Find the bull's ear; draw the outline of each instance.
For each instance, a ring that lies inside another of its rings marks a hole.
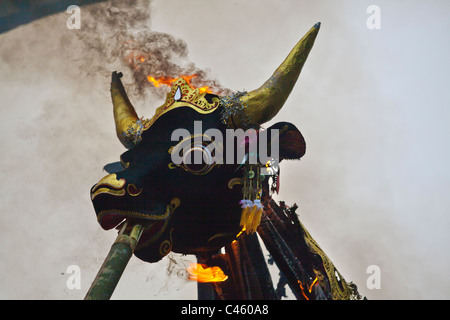
[[[296,126],[291,123],[287,122],[277,122],[266,130],[279,129],[279,158],[280,163],[283,159],[298,160],[305,154],[306,150],[306,144],[304,138],[301,133]]]

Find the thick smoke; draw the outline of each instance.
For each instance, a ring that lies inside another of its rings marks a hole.
[[[125,77],[129,79],[128,87],[132,94],[142,98],[149,94],[162,98],[167,91],[156,88],[149,82],[148,75],[155,78],[168,77],[177,78],[182,75],[189,75],[196,74],[192,81],[192,85],[196,87],[208,86],[215,94],[227,94],[231,92],[223,87],[216,80],[210,79],[207,72],[199,68],[192,62],[188,61],[188,48],[186,43],[182,40],[165,33],[150,30],[150,0],[131,0],[121,1],[115,0],[83,8],[83,26],[78,34],[85,47],[85,51],[99,71],[109,75],[112,67],[124,68]],[[87,74],[92,71],[91,63],[86,70]]]

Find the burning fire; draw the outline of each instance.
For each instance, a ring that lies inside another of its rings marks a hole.
[[[311,295],[312,289],[317,282],[318,280],[317,276],[307,290]],[[299,280],[298,282],[300,287],[302,291],[303,296],[307,299],[305,300],[309,300],[309,297],[305,294],[304,289],[301,282]]]
[[[145,78],[156,87],[167,86],[171,87],[175,80],[181,77],[193,88],[199,90],[200,94],[207,93],[213,93],[210,86],[206,85],[202,86],[201,85],[209,82],[200,82],[203,77],[198,73],[190,74],[182,74],[176,78],[168,77],[169,76],[156,77],[153,73],[158,73],[162,71],[159,67],[159,72],[153,71],[155,67],[149,68],[154,57],[152,52],[145,49],[145,45],[141,50],[142,44],[136,40],[128,40],[123,43],[124,49],[122,59],[135,73],[139,74],[139,84],[142,76]],[[201,87],[192,84],[191,80],[198,77],[198,81],[192,81]],[[215,91],[219,88],[215,87]],[[183,73],[183,71],[179,72]]]
[[[228,276],[224,274],[221,268],[216,266],[212,267],[204,268],[201,264],[193,263],[187,269],[189,275],[187,279],[202,282],[222,282],[228,279]]]
[[[125,62],[137,72],[144,72],[142,67],[144,62],[149,61],[149,56],[147,53],[140,51],[130,50],[124,57]],[[173,83],[177,78],[168,77],[164,76],[162,77],[156,78],[152,76],[148,75],[146,79],[156,87],[160,87],[161,85],[165,85],[171,87]],[[181,75],[185,80],[191,87],[195,88],[191,82],[192,79],[199,76],[198,74],[193,74],[191,75]],[[209,86],[205,86],[198,88],[200,93],[212,93],[212,92]],[[132,43],[132,41],[128,41],[127,43]]]
[[[146,61],[147,60],[147,56],[145,53],[141,53],[132,51],[126,55],[125,54],[124,59],[128,65],[130,65],[135,71],[139,71],[141,70],[141,66],[140,63],[142,63]]]
[[[159,78],[155,78],[151,76],[147,76],[148,81],[152,83],[155,87],[160,87],[161,85],[165,85],[171,87],[173,83],[178,78],[166,77],[164,76]],[[197,74],[194,74],[190,75],[181,76],[192,88],[191,80],[192,79],[199,76]],[[208,86],[205,86],[198,88],[200,93],[212,93],[212,92]]]

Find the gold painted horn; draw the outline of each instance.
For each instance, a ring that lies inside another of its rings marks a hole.
[[[136,145],[136,141],[130,138],[130,130],[133,126],[139,119],[135,110],[128,98],[120,78],[122,77],[122,73],[117,73],[115,70],[112,74],[111,89],[111,94],[113,106],[115,123],[116,127],[116,132],[119,139],[124,146],[129,149]]]
[[[240,97],[241,102],[245,106],[244,113],[251,125],[260,125],[272,119],[279,111],[287,99],[297,80],[304,64],[313,45],[316,37],[320,28],[320,22],[316,23],[291,51],[283,63],[279,66],[271,77],[259,88]],[[236,124],[241,127],[241,122]]]

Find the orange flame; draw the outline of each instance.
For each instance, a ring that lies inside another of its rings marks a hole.
[[[228,279],[228,276],[224,274],[221,268],[216,266],[212,267],[204,268],[201,264],[193,263],[187,269],[189,275],[187,279],[202,282],[222,282]]]
[[[136,71],[140,71],[141,69],[141,63],[145,62],[148,58],[148,56],[144,53],[140,53],[132,51],[129,51],[124,57],[125,62]]]
[[[138,50],[129,50],[123,58],[127,64],[131,67],[136,71],[142,71],[142,67],[144,62],[149,61],[150,55],[142,51]],[[171,87],[173,83],[178,78],[166,77],[165,76],[158,78],[148,75],[147,77],[148,81],[156,87],[160,87],[161,85],[165,85]],[[195,89],[191,82],[192,78],[200,76],[197,74],[190,75],[180,75],[191,87]],[[199,88],[198,87],[200,94],[207,93],[212,93],[212,92],[209,86],[204,86]],[[125,42],[126,45],[131,44],[132,46],[134,41],[130,40]]]
[[[317,276],[313,281],[312,283],[307,290],[308,290],[309,293],[313,292],[312,291],[312,289],[317,282],[318,280]],[[305,294],[304,289],[301,282],[299,280],[298,282],[300,287],[302,291],[303,296],[307,299],[305,300],[310,300],[308,296]]]
[[[155,78],[151,76],[147,76],[148,81],[152,83],[155,87],[160,87],[161,85],[165,85],[171,87],[172,85],[178,78],[166,77],[164,76],[159,78]],[[191,79],[198,76],[197,74],[193,74],[191,75],[185,75],[181,76],[192,88],[193,86],[191,83]],[[205,86],[198,88],[200,93],[212,93],[212,92],[208,86]]]

